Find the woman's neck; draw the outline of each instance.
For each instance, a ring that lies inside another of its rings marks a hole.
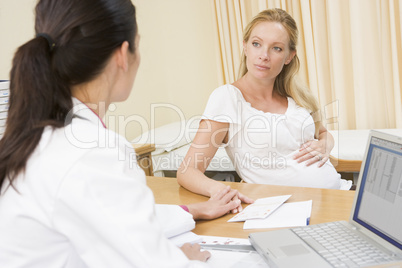
[[[242,90],[249,94],[251,94],[256,97],[258,97],[264,99],[271,99],[273,98],[275,94],[273,89],[275,80],[268,80],[256,79],[247,73],[239,80]]]
[[[77,85],[72,88],[72,96],[76,98],[85,104],[97,114],[101,118],[103,118],[110,104],[110,97],[106,95],[109,90],[104,89],[108,83],[104,83],[98,79],[94,80],[83,84]]]

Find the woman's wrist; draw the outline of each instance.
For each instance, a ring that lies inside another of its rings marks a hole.
[[[319,141],[322,142],[325,149],[328,154],[331,152],[334,146],[334,140],[332,136],[329,132],[323,132],[319,137]]]
[[[194,220],[197,220],[202,218],[202,209],[200,209],[200,206],[202,206],[203,202],[199,203],[196,203],[187,205],[188,213],[190,213],[193,217]]]
[[[192,215],[194,220],[195,220],[199,219],[200,215],[198,205],[197,207],[197,203],[193,204],[185,205],[179,205],[181,208]]]

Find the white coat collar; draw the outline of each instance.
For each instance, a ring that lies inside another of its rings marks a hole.
[[[72,99],[73,103],[73,113],[74,115],[85,119],[95,124],[99,125],[99,124],[103,125],[104,129],[106,126],[103,121],[99,116],[99,115],[94,112],[89,106],[77,99],[78,98],[73,97]]]

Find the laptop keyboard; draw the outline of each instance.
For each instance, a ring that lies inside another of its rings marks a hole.
[[[391,256],[387,254],[370,244],[339,222],[332,222],[321,224],[313,225],[301,228],[292,228],[291,230],[313,248],[334,267],[358,267],[379,264],[387,261],[394,260]]]

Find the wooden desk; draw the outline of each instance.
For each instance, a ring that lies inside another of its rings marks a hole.
[[[348,220],[351,210],[355,191],[334,190],[296,187],[265,185],[242,183],[224,182],[228,185],[253,199],[281,195],[292,195],[287,202],[291,202],[313,200],[311,219],[309,224],[316,224],[326,222],[341,220]],[[147,177],[147,183],[154,193],[156,203],[161,204],[188,204],[207,200],[207,197],[192,193],[179,186],[175,178]],[[199,235],[220,236],[242,238],[247,238],[249,233],[254,232],[266,231],[271,229],[265,229],[243,230],[243,222],[228,223],[228,221],[234,214],[228,214],[218,219],[207,221],[197,221],[196,228],[192,231]]]

